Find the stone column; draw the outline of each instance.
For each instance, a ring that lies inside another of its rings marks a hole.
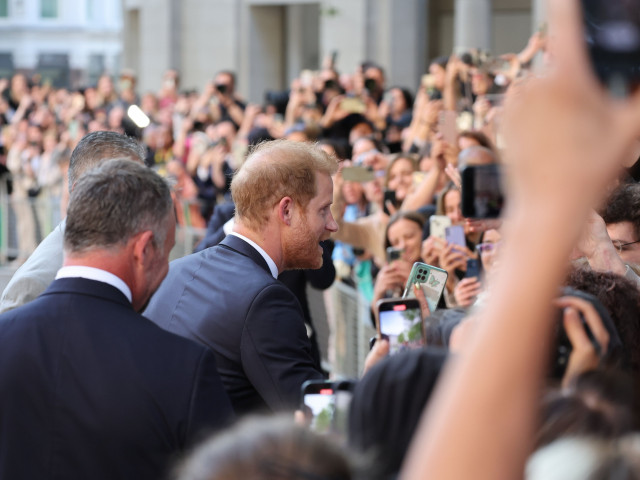
[[[485,50],[491,50],[491,45],[492,33],[491,29],[492,11],[492,4],[491,0],[455,0],[454,25],[454,45],[456,49],[479,48]]]

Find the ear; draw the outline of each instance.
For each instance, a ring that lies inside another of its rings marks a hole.
[[[292,221],[293,211],[295,206],[293,201],[289,196],[283,197],[280,201],[278,205],[278,215],[280,220],[287,225],[290,226]]]
[[[154,247],[153,240],[153,231],[147,230],[136,235],[133,240],[134,243],[133,248],[133,257],[136,264],[140,266],[145,267],[152,256]]]

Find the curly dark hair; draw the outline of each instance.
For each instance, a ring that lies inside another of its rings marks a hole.
[[[621,185],[612,192],[605,205],[600,213],[606,224],[629,222],[633,224],[634,231],[636,238],[640,238],[640,184],[636,183],[629,183]]]
[[[570,271],[567,280],[567,285],[597,297],[609,313],[623,344],[623,362],[627,367],[636,372],[640,372],[640,293],[634,282],[622,276],[609,272],[600,272],[594,271],[587,267],[576,267]]]

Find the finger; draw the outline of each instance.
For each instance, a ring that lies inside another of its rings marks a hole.
[[[434,239],[433,240],[433,241],[437,247],[441,249],[445,247],[447,243],[446,240],[439,237],[429,237]]]
[[[414,294],[420,305],[422,314],[422,318],[425,319],[430,316],[431,312],[428,305],[424,292],[419,285],[415,284],[413,287],[414,291]]]
[[[589,302],[581,298],[569,296],[558,299],[559,306],[567,307],[571,307],[581,312],[588,326],[597,342],[601,348],[601,352],[604,354],[607,350],[610,337],[608,332],[604,326],[601,318],[593,305]]]
[[[477,282],[477,277],[464,277],[459,283],[460,287],[469,286]]]
[[[568,338],[574,350],[579,351],[589,351],[594,350],[593,346],[584,329],[577,310],[571,306],[564,309],[563,316],[563,324]]]
[[[300,410],[296,410],[294,413],[294,423],[299,426],[306,426],[307,423],[306,418],[304,412]]]
[[[464,288],[467,291],[471,291],[479,289],[481,287],[481,283],[474,277],[472,278],[465,278],[461,280],[458,284],[460,288]]]
[[[385,203],[390,215],[395,215],[393,214],[397,213],[397,209],[390,200],[387,200]]]
[[[468,293],[471,297],[475,297],[481,293],[482,291],[482,287],[479,283],[478,285],[475,285]]]

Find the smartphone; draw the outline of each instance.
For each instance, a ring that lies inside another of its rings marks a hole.
[[[402,298],[415,298],[413,286],[418,284],[424,293],[430,312],[434,312],[437,308],[439,302],[447,282],[448,275],[447,271],[421,262],[417,262],[413,265]]]
[[[469,258],[466,263],[466,267],[465,278],[472,278],[474,277],[479,278],[480,274],[480,264],[478,259]]]
[[[335,409],[335,392],[333,382],[326,380],[308,380],[302,386],[302,410],[308,425],[314,431],[321,434],[326,434],[331,433]]]
[[[392,205],[396,206],[396,194],[395,190],[384,189],[383,204],[383,208],[384,212],[388,215],[392,215],[391,214],[387,206],[387,201],[391,202]]]
[[[426,175],[426,172],[421,171],[417,171],[412,173],[412,183],[414,187],[416,187],[422,184]]]
[[[346,112],[351,113],[358,113],[362,114],[366,112],[366,107],[364,102],[361,98],[355,97],[345,97],[340,103],[340,109]]]
[[[377,84],[375,80],[371,78],[366,78],[364,81],[364,87],[369,93],[373,92],[378,89],[377,88]]]
[[[364,183],[375,180],[375,174],[372,168],[363,166],[350,166],[342,169],[342,176],[343,180],[361,183]]]
[[[378,315],[377,328],[379,337],[388,339],[390,347],[390,356],[399,352],[422,347],[426,344],[425,330],[420,305],[418,300],[414,298],[394,298],[380,300],[377,305]]]
[[[341,381],[334,382],[334,406],[333,429],[333,433],[338,436],[338,439],[346,441],[348,435],[349,415],[350,406],[353,396],[353,392],[357,382],[352,380],[343,380]]]
[[[387,263],[390,263],[401,258],[402,257],[403,249],[402,249],[395,247],[389,247],[386,249],[386,253]]]
[[[438,128],[439,132],[443,135],[444,140],[450,145],[456,145],[457,139],[457,112],[453,111],[445,110],[439,113],[439,121]]]
[[[443,215],[432,215],[429,220],[430,224],[430,235],[438,238],[445,239],[446,228],[451,226],[452,223],[450,217]]]
[[[461,172],[461,181],[462,185],[461,194],[462,213],[464,217],[477,219],[484,218],[496,218],[500,216],[505,202],[505,197],[502,185],[502,173],[501,166],[496,164],[489,165],[467,166]]]
[[[609,0],[581,0],[584,30],[584,34],[589,56],[596,76],[609,90],[614,96],[621,97],[628,95],[630,91],[635,90],[640,82],[640,3],[636,0],[615,1]]]
[[[464,228],[460,225],[456,225],[454,226],[450,226],[445,228],[445,238],[448,243],[458,245],[462,247],[466,247],[466,241],[465,237]]]

